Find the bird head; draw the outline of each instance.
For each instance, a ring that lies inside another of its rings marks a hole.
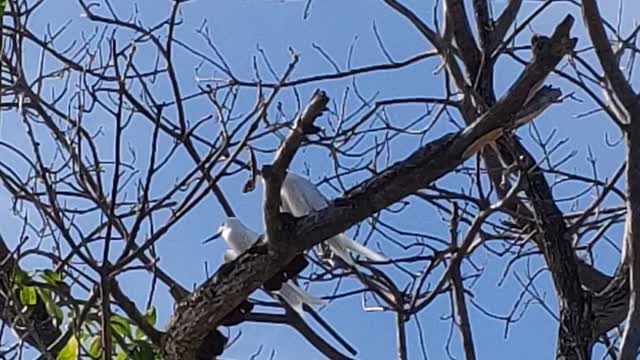
[[[204,245],[215,240],[219,238],[223,238],[227,243],[228,241],[231,230],[232,232],[234,228],[237,228],[237,223],[241,222],[237,219],[232,217],[228,217],[230,218],[225,219],[218,228],[216,234],[210,237],[203,242]]]
[[[241,252],[249,248],[256,242],[260,235],[256,233],[243,224],[239,219],[231,217],[226,219],[221,225],[218,230],[220,235],[229,247]]]
[[[226,240],[228,239],[231,232],[244,230],[246,228],[239,219],[234,217],[230,217],[225,219],[219,227],[218,230],[221,237]]]
[[[244,225],[242,221],[235,217],[227,217],[222,223],[220,227],[220,229],[225,228],[240,229],[248,229],[248,227]]]

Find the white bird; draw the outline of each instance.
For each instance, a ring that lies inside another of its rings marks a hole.
[[[258,240],[259,235],[244,225],[241,221],[236,218],[230,217],[225,220],[219,228],[220,234],[229,248],[224,252],[224,261],[229,262],[236,258],[243,252],[252,246]],[[285,301],[299,314],[303,317],[303,303],[311,307],[314,305],[323,305],[327,303],[326,301],[312,296],[296,285],[291,279],[282,284],[282,289],[273,292],[277,294]]]
[[[314,211],[320,210],[328,206],[329,202],[313,183],[306,179],[288,171],[281,188],[282,210],[297,217],[305,216]],[[351,256],[351,253],[362,256],[370,260],[380,262],[388,261],[388,259],[374,251],[358,243],[342,233],[326,240],[326,243],[334,253],[348,264],[354,266],[355,264]]]

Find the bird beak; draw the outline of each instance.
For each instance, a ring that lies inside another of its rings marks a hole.
[[[219,232],[213,235],[206,239],[202,242],[203,245],[213,241],[221,237],[222,236],[222,232],[220,229]]]

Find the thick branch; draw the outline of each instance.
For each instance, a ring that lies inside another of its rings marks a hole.
[[[481,49],[488,49],[490,42],[491,33],[493,28],[492,20],[489,13],[489,8],[487,0],[474,0],[473,5],[475,16],[476,27],[478,35],[478,40]]]
[[[493,52],[503,40],[508,30],[514,22],[521,7],[523,0],[510,0],[509,3],[497,20],[494,30],[491,35],[491,42],[489,46],[489,55],[492,55]]]
[[[592,336],[592,341],[594,341],[602,336],[606,335],[606,333],[622,323],[627,315],[629,304],[630,293],[629,288],[629,267],[623,264],[617,271],[615,276],[606,287],[594,295],[592,299],[592,311],[593,315]],[[581,282],[585,284],[584,274],[581,272]]]
[[[593,321],[591,338],[592,342],[622,322],[627,314],[629,295],[628,268],[621,267],[614,277],[607,276],[582,260],[575,258],[577,269],[581,285],[593,293],[592,306]],[[500,174],[501,165],[496,155],[486,150],[483,154],[483,159],[486,163],[490,178],[497,190],[500,198],[505,198],[508,190],[501,187],[502,176]],[[529,208],[517,200],[506,203],[507,212],[514,214],[513,219],[519,228],[525,228],[532,225],[530,219],[535,218]],[[539,248],[543,249],[543,243],[553,241],[554,233],[545,231],[538,231],[532,239]],[[536,183],[547,183],[543,171],[533,171],[528,174],[529,180]],[[513,138],[516,154],[526,154],[525,157],[530,159],[530,163],[538,163],[517,140]],[[503,155],[510,159],[511,151],[505,147],[503,141],[498,141],[498,147]],[[547,212],[546,216],[558,219],[563,217],[562,212],[556,208],[556,212]],[[526,188],[530,183],[523,184]],[[539,213],[538,218],[544,215]],[[553,198],[546,201],[552,202]]]
[[[325,109],[329,99],[323,91],[316,91],[307,106],[298,118],[292,130],[280,147],[271,166],[265,166],[262,170],[265,186],[265,191],[263,208],[263,212],[267,241],[272,243],[281,248],[280,245],[282,235],[287,235],[281,231],[283,226],[280,216],[280,209],[281,201],[280,190],[288,167],[307,135],[313,133],[316,129],[313,123],[322,113]]]
[[[544,56],[540,56],[528,66],[505,96],[472,125],[459,132],[445,135],[416,150],[411,156],[393,165],[378,175],[357,186],[325,208],[296,221],[290,233],[288,251],[278,252],[265,251],[261,246],[255,246],[230,263],[224,266],[186,299],[177,306],[176,311],[168,326],[163,343],[164,359],[195,359],[197,350],[208,333],[214,329],[222,319],[253,291],[292,259],[295,255],[348,228],[433,182],[453,170],[474,153],[466,152],[470,147],[489,133],[502,129],[511,129],[514,125],[514,118],[523,105],[530,88],[547,76],[566,54],[572,51],[575,41],[569,38],[569,31],[573,23],[573,18],[569,16],[556,28],[550,45],[542,50]]]
[[[606,34],[603,23],[603,19],[599,11],[595,0],[582,0],[583,17],[600,63],[603,69],[605,78],[610,84],[616,96],[628,112],[634,109],[635,113],[640,112],[640,106],[637,97],[630,84],[625,78],[616,59]]]
[[[640,102],[629,81],[626,80],[607,37],[602,18],[595,0],[583,0],[582,4],[583,16],[598,58],[604,72],[605,81],[613,93],[614,98],[618,99],[624,109],[626,120],[630,126],[626,127],[625,137],[627,148],[626,158],[627,208],[626,230],[623,248],[623,267],[629,266],[630,285],[629,289],[631,294],[625,329],[620,347],[620,359],[635,359],[640,343],[640,188],[640,131],[638,127],[640,120]],[[627,290],[628,286],[618,286],[623,290]],[[627,272],[619,272],[623,277]]]
[[[620,359],[635,359],[640,343],[640,130],[638,126],[640,119],[640,113],[634,109],[630,109],[632,123],[625,133],[627,149],[626,157],[627,163],[626,172],[627,194],[626,205],[627,209],[626,232],[623,247],[622,261],[625,266],[629,264],[630,288],[631,294],[625,329],[621,345]]]
[[[592,341],[591,318],[591,301],[587,298],[587,294],[582,288],[579,276],[576,256],[572,244],[572,238],[568,231],[561,212],[557,207],[550,189],[543,176],[540,169],[536,167],[532,157],[522,147],[519,152],[523,154],[524,170],[528,173],[540,173],[534,177],[526,175],[525,191],[534,209],[535,220],[538,231],[544,233],[542,244],[542,248],[546,263],[551,273],[559,299],[560,309],[560,318],[557,353],[557,359],[587,359],[590,355]]]
[[[474,39],[465,9],[463,0],[445,0],[446,7],[447,27],[451,26],[456,44],[459,49],[459,54],[465,66],[469,80],[468,83],[472,83],[477,73],[480,63],[481,55],[477,45]]]

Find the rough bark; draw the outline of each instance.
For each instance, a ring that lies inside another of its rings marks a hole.
[[[569,16],[556,28],[550,46],[543,48],[544,56],[539,57],[525,69],[506,95],[502,98],[477,121],[460,132],[445,135],[418,149],[406,159],[398,162],[379,174],[350,190],[341,198],[336,200],[328,207],[303,218],[294,220],[280,230],[287,232],[281,236],[289,241],[288,251],[272,251],[267,247],[256,246],[222,268],[191,295],[178,305],[163,340],[163,351],[166,359],[195,359],[197,351],[208,333],[214,329],[223,317],[243,300],[264,281],[277,272],[297,254],[336,234],[344,231],[358,222],[420,189],[448,173],[472,155],[484,145],[494,140],[495,135],[509,131],[513,126],[517,114],[524,105],[529,89],[546,77],[566,54],[572,51],[575,41],[569,37],[569,31],[573,23],[573,18]]]
[[[640,345],[640,127],[640,102],[636,93],[622,71],[608,39],[596,0],[583,0],[582,5],[583,17],[596,54],[604,73],[604,81],[613,102],[611,106],[618,110],[615,114],[621,118],[617,120],[624,132],[626,147],[626,181],[627,187],[626,202],[627,214],[621,267],[630,271],[618,271],[615,286],[611,286],[613,300],[620,299],[621,289],[630,289],[630,298],[626,316],[626,324],[620,347],[619,359],[635,359]],[[629,276],[628,283],[619,278]]]

